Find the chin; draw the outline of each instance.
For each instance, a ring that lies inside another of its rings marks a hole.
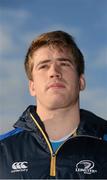
[[[53,110],[63,108],[67,106],[67,104],[63,102],[57,101],[58,102],[54,102],[48,103],[48,105],[49,109]]]

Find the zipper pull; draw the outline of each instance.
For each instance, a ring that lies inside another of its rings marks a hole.
[[[53,154],[51,157],[50,171],[50,176],[56,176],[56,154]]]

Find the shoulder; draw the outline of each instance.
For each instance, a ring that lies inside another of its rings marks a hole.
[[[85,126],[89,127],[87,128],[99,134],[103,137],[104,138],[102,139],[107,141],[107,120],[106,120],[101,117],[100,117],[94,113],[87,110],[85,110],[81,109],[80,112],[81,122],[82,120],[84,124],[85,122]]]
[[[89,123],[91,123],[99,125],[106,126],[107,128],[107,120],[104,119],[100,117],[94,113],[90,111],[82,109],[80,111],[80,115],[82,119],[88,119],[86,120],[91,122]]]
[[[0,141],[1,141],[15,135],[23,131],[24,130],[20,128],[16,128],[12,130],[0,135]]]

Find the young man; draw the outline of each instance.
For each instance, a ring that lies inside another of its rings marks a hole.
[[[65,32],[61,31],[54,31],[52,32],[44,33],[34,40],[28,50],[25,61],[25,67],[29,82],[29,86],[30,94],[35,97],[38,106],[29,106],[14,125],[15,129],[1,137],[0,146],[0,179],[48,179],[52,178],[59,179],[103,179],[107,179],[107,141],[106,137],[107,131],[107,122],[101,118],[86,110],[80,110],[79,101],[79,97],[80,91],[84,90],[85,86],[84,69],[84,57],[71,36]]]

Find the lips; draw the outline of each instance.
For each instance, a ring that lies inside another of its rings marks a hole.
[[[48,89],[53,88],[65,88],[65,85],[61,83],[53,83],[49,85],[48,88]]]

